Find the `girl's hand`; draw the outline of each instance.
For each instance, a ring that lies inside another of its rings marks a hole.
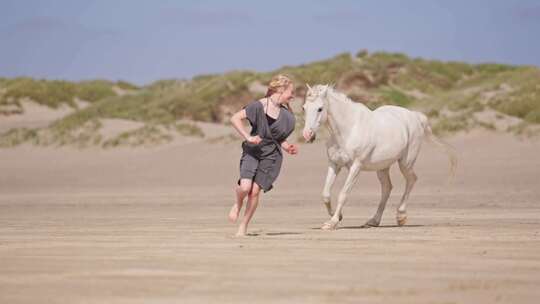
[[[288,153],[292,155],[296,155],[298,152],[298,146],[294,144],[289,144],[287,148],[284,150]]]
[[[249,136],[247,139],[246,138],[247,142],[254,144],[259,144],[262,140],[260,136],[258,135],[254,136]]]

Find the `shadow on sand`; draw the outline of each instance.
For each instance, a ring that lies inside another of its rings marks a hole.
[[[289,235],[300,235],[304,233],[296,232],[269,232],[265,234],[268,236],[272,236]]]
[[[362,226],[348,226],[338,227],[338,229],[368,229],[373,228],[371,229],[384,228],[406,228],[421,227],[425,227],[425,225],[405,225],[401,226],[397,225],[381,225],[377,227],[360,225]]]
[[[344,226],[340,227],[338,226],[336,230],[345,229],[370,229],[389,228],[407,228],[422,227],[426,227],[426,225],[405,225],[401,226],[395,225],[381,225],[377,227],[361,225],[362,226]],[[321,230],[321,228],[319,227],[313,227],[310,229],[315,230]]]

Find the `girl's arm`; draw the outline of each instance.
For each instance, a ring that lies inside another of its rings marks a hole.
[[[298,153],[298,148],[296,145],[288,143],[287,140],[285,140],[281,143],[281,147],[288,153],[292,155],[294,155]]]
[[[254,136],[250,136],[248,132],[245,130],[243,125],[242,120],[247,118],[245,109],[242,109],[234,114],[230,119],[230,121],[233,126],[241,136],[249,142],[252,143],[257,144],[261,142],[262,140],[258,135]]]

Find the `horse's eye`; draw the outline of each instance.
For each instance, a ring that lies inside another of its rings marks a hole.
[[[318,112],[322,112],[322,107],[317,110]]]

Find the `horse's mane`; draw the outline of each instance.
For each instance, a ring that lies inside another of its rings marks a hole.
[[[356,106],[357,107],[361,107],[365,109],[365,110],[372,111],[366,106],[360,102],[356,102],[351,99],[344,93],[336,89],[332,86],[328,86],[327,89],[328,94],[329,94],[333,97],[346,104],[352,104]],[[317,85],[313,87],[313,91],[315,91],[318,95],[324,89],[325,85]]]
[[[347,95],[339,91],[333,87],[331,86],[328,87],[328,92],[333,95],[337,97],[340,101],[343,101],[347,103],[355,103],[354,101],[350,99]]]
[[[328,86],[327,89],[328,93],[341,100],[347,103],[355,103],[354,101],[350,99],[347,95],[339,91],[332,86]],[[315,85],[312,89],[317,95],[319,94],[325,89],[326,85],[325,85],[317,84],[319,85]]]

